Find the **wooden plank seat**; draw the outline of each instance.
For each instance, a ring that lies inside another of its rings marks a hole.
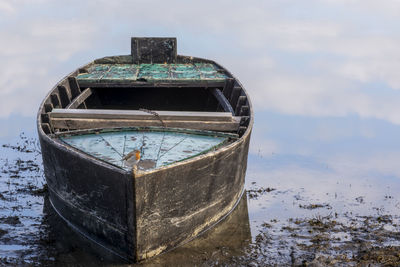
[[[50,125],[55,129],[67,129],[71,130],[80,129],[103,128],[142,126],[162,126],[174,128],[183,128],[201,130],[222,131],[224,132],[237,131],[240,123],[240,117],[235,117],[229,112],[209,112],[175,111],[157,111],[135,110],[120,110],[98,109],[56,109],[49,113]]]

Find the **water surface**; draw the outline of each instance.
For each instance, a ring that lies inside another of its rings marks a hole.
[[[395,1],[342,1],[314,0],[305,2],[281,1],[248,1],[244,2],[204,1],[198,3],[175,1],[98,1],[94,2],[41,0],[37,1],[0,1],[0,87],[0,152],[0,263],[50,265],[55,264],[85,265],[109,262],[105,257],[95,256],[74,242],[73,233],[63,233],[53,225],[61,225],[46,203],[46,191],[35,129],[35,114],[41,100],[54,84],[70,71],[98,57],[130,53],[130,36],[176,36],[178,40],[178,53],[214,59],[232,71],[241,81],[251,96],[255,115],[246,179],[247,198],[242,201],[239,216],[228,217],[225,222],[191,244],[148,261],[144,265],[170,264],[225,265],[301,265],[307,263],[330,265],[384,264],[399,265],[400,239],[399,230],[400,202],[398,194],[400,187],[400,141],[400,77],[397,72],[400,67],[400,36],[399,3]]]

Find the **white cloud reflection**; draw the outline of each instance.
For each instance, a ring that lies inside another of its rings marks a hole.
[[[10,16],[0,19],[5,26],[0,28],[0,108],[0,117],[7,117],[13,114],[28,116],[35,116],[38,105],[45,94],[57,80],[68,72],[62,74],[55,71],[59,65],[68,60],[75,54],[89,47],[88,41],[92,39],[93,28],[84,18],[76,19],[59,19],[49,16],[43,16],[30,13],[30,9],[40,9],[45,8],[46,1],[8,1],[3,3],[10,7],[7,11]]]
[[[10,2],[5,0],[1,0],[0,3],[0,12],[8,13],[12,13],[15,12],[15,8],[13,6]]]
[[[277,111],[288,114],[312,116],[344,116],[351,114],[381,119],[400,124],[400,81],[397,71],[400,66],[400,21],[395,14],[400,8],[400,1],[340,1],[316,0],[307,2],[277,1],[259,2],[203,1],[198,3],[174,1],[97,1],[88,3],[75,1],[0,1],[1,24],[0,33],[0,117],[6,117],[13,113],[29,116],[35,111],[40,100],[55,81],[87,60],[89,55],[120,54],[129,53],[129,36],[153,35],[178,36],[180,53],[214,58],[230,69],[240,78],[251,94],[256,109]],[[371,84],[380,83],[371,90]]]

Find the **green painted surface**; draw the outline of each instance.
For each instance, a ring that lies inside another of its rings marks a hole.
[[[126,166],[122,158],[133,150],[141,150],[141,160],[139,161],[138,168],[144,170],[148,170],[153,169],[187,159],[209,151],[221,145],[229,137],[221,136],[204,135],[188,133],[182,133],[166,131],[150,131],[124,130],[123,131],[105,132],[66,136],[60,136],[61,140],[75,148],[104,161],[125,169],[131,169],[131,166]]]
[[[146,81],[151,82],[190,82],[213,81],[224,81],[227,77],[216,65],[208,63],[195,63],[193,64],[123,64],[95,64],[88,68],[88,73],[79,74],[77,78],[80,81],[97,83]]]
[[[138,70],[137,66],[133,65],[113,65],[106,71],[102,77],[102,80],[106,81],[106,80],[110,81],[119,80],[131,80],[136,78]]]

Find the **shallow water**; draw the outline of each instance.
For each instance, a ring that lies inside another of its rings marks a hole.
[[[366,264],[400,266],[400,202],[399,198],[400,186],[400,77],[397,72],[400,67],[400,37],[399,2],[362,0],[342,1],[315,0],[309,1],[213,1],[149,1],[145,4],[134,1],[48,1],[0,1],[0,109],[0,232],[0,264],[55,265],[97,265],[108,262],[105,255],[99,257],[87,252],[87,247],[75,243],[77,238],[53,213],[46,200],[46,190],[36,138],[34,114],[40,102],[53,85],[66,74],[89,61],[107,55],[130,54],[130,36],[176,36],[178,40],[178,54],[214,59],[239,77],[251,97],[256,117],[251,141],[246,180],[247,198],[241,202],[239,216],[229,217],[216,228],[183,247],[150,260],[142,265],[172,264],[261,266],[266,265],[311,265],[354,266]]]
[[[380,126],[365,120],[363,126],[368,127],[383,139],[374,139],[375,145],[368,140],[354,135],[350,143],[348,139],[309,141],[320,123],[312,118],[307,127],[293,124],[293,118],[282,118],[282,114],[263,114],[271,123],[267,133],[263,133],[264,140],[285,145],[290,142],[290,146],[284,154],[271,151],[263,151],[257,144],[262,127],[258,127],[259,121],[255,123],[246,179],[246,193],[235,211],[217,226],[192,242],[141,264],[145,266],[170,265],[198,265],[202,266],[223,265],[302,265],[308,263],[337,266],[341,264],[354,265],[361,263],[400,264],[400,201],[396,193],[400,190],[399,170],[396,155],[396,144],[393,139],[393,149],[383,153],[384,143],[390,142]],[[53,265],[66,264],[73,265],[107,264],[115,266],[123,264],[106,253],[99,255],[94,253],[53,211],[47,199],[47,193],[42,170],[40,150],[34,133],[27,133],[8,141],[4,140],[1,148],[0,191],[0,258],[2,263],[15,264]],[[338,120],[331,125],[338,128],[344,121]],[[301,150],[306,146],[307,152]]]

